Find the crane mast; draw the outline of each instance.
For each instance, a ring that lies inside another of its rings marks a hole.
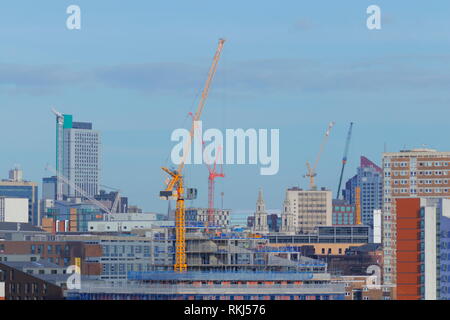
[[[220,171],[217,170],[217,160],[221,158],[221,147],[220,145],[217,152],[216,159],[212,167],[210,165],[206,164],[209,172],[208,179],[208,227],[214,225],[214,208],[215,186],[215,179],[220,177],[224,178],[225,176],[222,168],[222,164],[220,164]]]
[[[217,67],[225,41],[224,39],[219,39],[218,47],[214,56],[202,94],[196,112],[193,117],[190,133],[190,138],[185,142],[181,161],[177,169],[173,170],[163,167],[162,170],[167,173],[170,177],[165,190],[160,192],[160,197],[165,200],[176,199],[175,224],[176,237],[175,250],[175,257],[174,272],[187,272],[186,246],[185,235],[186,234],[185,223],[185,190],[183,176],[183,171],[187,155],[191,145],[195,130],[197,126],[197,122],[200,118],[206,102],[211,84],[217,69]],[[189,194],[187,198],[189,199]]]
[[[339,181],[337,192],[336,199],[339,199],[340,197],[340,193],[343,176],[344,171],[347,161],[348,154],[349,150],[349,147],[351,139],[352,132],[353,122],[351,122],[350,125],[346,140],[346,141],[343,158],[342,161],[342,166]]]
[[[316,169],[319,161],[324,150],[324,148],[328,140],[331,130],[336,122],[332,121],[332,122],[330,122],[327,128],[325,135],[315,162],[313,168],[308,161],[306,162],[307,172],[304,176],[304,177],[308,177],[310,180],[310,189],[312,190],[316,190],[315,179],[314,179],[317,174]]]

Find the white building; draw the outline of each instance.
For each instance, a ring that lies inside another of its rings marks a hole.
[[[380,210],[374,210],[373,213],[373,240],[372,238],[373,243],[381,243],[382,241],[382,211]]]
[[[317,227],[322,226],[332,226],[332,192],[323,188],[320,190],[303,190],[295,187],[287,190],[282,217],[282,232],[290,232],[289,231],[302,234],[310,234],[315,232]],[[287,220],[290,219],[290,222],[284,223],[283,218]]]
[[[0,222],[8,222],[27,223],[29,222],[28,215],[28,210],[29,200],[26,198],[12,198],[0,197]]]
[[[153,213],[134,213],[130,214],[124,213],[117,214],[110,214],[108,217],[108,221],[92,221],[88,222],[88,232],[130,232],[133,230],[158,228],[164,226],[174,226],[174,222],[170,221],[162,220],[158,219],[159,214]]]
[[[100,154],[101,142],[100,133],[92,129],[92,123],[71,122],[71,115],[68,119],[66,115],[63,132],[63,160],[62,173],[66,178],[84,191],[88,196],[93,196],[99,193],[100,170]],[[81,194],[66,184],[63,185],[63,194],[69,197],[81,197]]]

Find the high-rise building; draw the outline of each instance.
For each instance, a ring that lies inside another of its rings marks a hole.
[[[450,230],[450,200],[439,198],[396,198],[394,201],[396,205],[396,241],[397,245],[396,254],[396,299],[401,300],[430,300],[449,299],[448,292],[447,249],[448,245],[447,241]]]
[[[23,180],[23,175],[22,171],[17,169],[10,170],[10,179],[0,181],[0,197],[13,198],[24,198],[28,199],[28,221],[34,225],[40,225],[39,208],[38,191],[38,187],[37,183]]]
[[[293,232],[303,234],[308,234],[317,232],[317,227],[322,226],[332,226],[332,192],[323,188],[320,190],[305,190],[295,187],[287,190],[284,205],[284,209],[282,215],[282,232]]]
[[[355,205],[356,201],[355,191],[356,187],[360,187],[361,215],[361,220],[364,225],[367,225],[373,228],[373,211],[382,209],[382,169],[374,163],[362,155],[360,161],[360,165],[357,169],[357,174],[347,181],[343,194],[345,201],[350,204]]]
[[[101,142],[100,133],[92,129],[92,123],[80,122],[74,122],[72,115],[57,115],[57,144],[56,148],[57,158],[57,171],[83,191],[89,196],[94,197],[99,191],[100,169],[100,154]],[[63,183],[59,178],[57,184],[57,200],[62,200],[60,192],[64,198],[71,197],[82,197],[83,195],[71,186]]]
[[[430,149],[416,149],[390,153],[383,153],[383,202],[382,225],[382,238],[384,250],[384,262],[383,279],[385,284],[395,284],[397,277],[397,213],[395,205],[395,199],[402,198],[412,198],[416,197],[437,198],[450,197],[450,152],[441,152]]]
[[[41,198],[44,200],[56,200],[57,184],[57,179],[56,175],[51,177],[44,177],[42,181],[42,194]]]
[[[267,218],[267,214],[265,206],[265,202],[263,198],[262,191],[262,189],[260,189],[258,194],[258,198],[256,204],[256,210],[254,214],[254,222],[253,231],[255,232],[262,233],[266,233],[269,231]]]

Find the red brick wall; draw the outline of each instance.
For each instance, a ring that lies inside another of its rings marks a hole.
[[[420,198],[404,198],[402,199],[396,199],[397,237],[396,236],[397,244],[397,300],[418,300],[421,298],[420,293],[421,284],[420,279]]]

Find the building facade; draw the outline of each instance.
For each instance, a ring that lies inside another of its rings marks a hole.
[[[383,272],[385,285],[391,285],[395,284],[397,277],[396,255],[397,251],[397,225],[397,215],[395,205],[396,199],[403,198],[413,198],[417,197],[438,198],[450,197],[450,152],[441,152],[430,149],[413,149],[390,153],[383,153],[383,200],[382,223],[382,238],[384,250],[384,268]]]
[[[382,209],[383,193],[383,178],[382,169],[374,163],[362,155],[360,161],[360,165],[357,169],[357,174],[348,180],[343,191],[343,195],[346,202],[353,205],[356,205],[356,198],[355,193],[356,187],[360,187],[361,215],[361,220],[363,224],[373,227],[373,211]]]
[[[57,138],[57,157],[61,163],[61,168],[56,170],[61,172],[64,177],[86,193],[87,195],[92,197],[98,194],[99,190],[101,163],[101,140],[100,133],[92,129],[92,123],[78,122],[73,122],[72,115],[63,115],[63,121],[62,138]],[[65,184],[61,185],[63,196],[68,197],[82,197],[83,195],[70,185]]]
[[[315,233],[318,226],[332,226],[332,192],[323,188],[320,190],[305,190],[295,187],[287,190],[284,205],[284,209],[282,215],[282,232],[293,232],[301,234],[308,234]]]
[[[22,180],[23,174],[21,173],[16,173],[12,175],[10,171],[10,176],[15,179],[4,180],[0,181],[0,197],[13,198],[24,198],[28,199],[28,221],[36,226],[40,225],[39,203],[38,192],[38,183]]]
[[[356,224],[356,216],[355,205],[352,205],[348,204],[343,200],[338,200],[334,199],[332,203],[333,203],[332,224],[335,225],[352,225]]]
[[[29,200],[25,198],[10,198],[0,197],[0,222],[9,222],[28,223],[29,221],[28,210],[29,206],[28,204]]]
[[[58,232],[85,232],[89,231],[89,222],[96,221],[103,221],[105,212],[96,205],[89,202],[77,202],[61,201],[45,200],[43,203],[49,205],[43,209],[42,227],[45,231],[53,233]]]
[[[56,200],[57,184],[57,179],[56,175],[51,177],[44,177],[42,181],[42,192],[41,199],[44,200]]]
[[[205,225],[208,221],[208,208],[186,208],[185,213],[186,224],[196,225],[198,224],[201,225]],[[220,227],[228,227],[230,224],[230,217],[231,209],[219,209],[215,208],[213,212],[213,226]],[[174,213],[174,209],[172,212]]]

